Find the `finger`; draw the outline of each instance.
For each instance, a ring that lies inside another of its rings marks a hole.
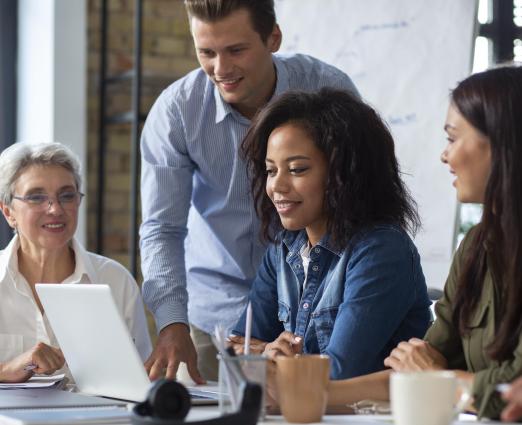
[[[409,339],[408,343],[414,346],[427,346],[428,344],[427,342],[421,339],[417,338],[412,338],[410,339]]]
[[[236,354],[237,355],[243,355],[244,353],[244,345],[240,344],[234,344],[233,347],[234,351]]]
[[[149,377],[151,381],[156,380],[162,377],[164,368],[165,368],[165,362],[164,362],[159,359],[158,358],[151,366],[149,372]]]
[[[401,371],[405,370],[405,365],[401,361],[397,359],[392,357],[389,357],[385,359],[385,366],[389,367],[395,371]]]
[[[156,358],[155,351],[153,351],[144,364],[145,369],[149,375],[151,369],[154,364],[156,360]]]
[[[398,350],[397,349],[404,351],[409,351],[412,349],[412,345],[409,342],[403,341],[401,342],[400,342],[394,350]]]
[[[201,375],[197,367],[197,358],[195,358],[188,362],[187,363],[187,368],[189,375],[193,381],[197,384],[206,384],[206,382]]]
[[[302,353],[303,349],[303,338],[301,337],[294,337],[293,341],[291,345],[292,351],[294,354],[298,354]]]
[[[289,344],[293,342],[295,340],[296,336],[296,335],[290,332],[286,331],[284,331],[277,337],[275,341],[284,341],[288,343]]]
[[[281,355],[281,353],[278,349],[274,347],[270,347],[270,348],[265,349],[264,354],[266,357],[272,361],[275,361],[277,356],[280,355]]]
[[[402,349],[396,348],[394,349],[393,349],[388,357],[398,360],[403,360],[406,356],[406,354]]]
[[[503,421],[513,421],[519,419],[522,415],[522,407],[515,403],[511,403],[507,405],[507,407],[501,412],[501,417]]]
[[[273,344],[273,348],[271,348],[280,352],[278,353],[290,357],[295,355],[291,343],[287,341],[276,340]]]
[[[232,342],[238,344],[244,344],[244,338],[243,336],[231,334],[231,335],[228,336],[227,341],[228,342]]]
[[[174,362],[169,362],[164,372],[165,372],[165,378],[168,379],[176,379],[176,375],[179,367],[180,362],[176,360],[172,361]]]

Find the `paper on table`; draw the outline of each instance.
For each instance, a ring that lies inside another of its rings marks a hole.
[[[68,408],[15,410],[0,413],[0,423],[8,425],[53,425],[62,424],[66,425],[75,424],[89,425],[128,424],[130,421],[130,413],[126,408],[116,407],[102,407],[92,408]]]
[[[51,387],[55,385],[64,379],[65,374],[59,374],[50,376],[44,375],[36,375],[32,377],[27,381],[22,383],[0,383],[0,389],[9,389],[32,388],[46,388]]]

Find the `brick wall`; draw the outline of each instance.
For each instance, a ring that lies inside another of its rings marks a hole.
[[[198,66],[182,0],[143,0],[143,57],[142,112],[146,113],[162,89],[191,70]],[[130,180],[130,124],[119,124],[108,127],[107,136],[106,177],[103,221],[104,225],[104,255],[117,260],[128,268],[130,259],[128,249],[130,214],[129,198]],[[88,0],[88,152],[87,159],[88,249],[94,251],[96,244],[96,207],[98,187],[97,179],[98,159],[98,137],[100,42],[101,35],[100,26],[100,0]],[[109,18],[108,47],[108,67],[110,75],[117,74],[130,70],[133,64],[134,0],[108,0]],[[109,86],[108,91],[107,110],[109,114],[131,110],[131,86],[129,80]]]

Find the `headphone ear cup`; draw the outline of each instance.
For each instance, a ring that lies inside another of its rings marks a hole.
[[[161,419],[178,419],[183,420],[187,415],[191,407],[190,395],[185,387],[181,384],[173,380],[162,379],[155,382],[150,389],[148,395],[147,400],[152,416]]]

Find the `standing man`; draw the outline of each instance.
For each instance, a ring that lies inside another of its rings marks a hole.
[[[145,365],[153,380],[165,373],[168,378],[174,378],[180,362],[185,362],[192,380],[200,384],[205,379],[217,379],[216,353],[209,336],[218,322],[230,329],[243,311],[248,293],[265,249],[259,241],[259,227],[250,194],[245,165],[239,154],[239,147],[254,114],[272,98],[290,89],[313,91],[325,86],[356,91],[349,77],[335,68],[308,56],[301,55],[281,56],[273,55],[280,47],[282,34],[276,22],[273,0],[184,0],[198,59],[201,67],[169,86],[156,101],[146,121],[141,140],[142,162],[141,192],[143,221],[140,231],[144,298],[155,319],[159,335],[157,345]]]

